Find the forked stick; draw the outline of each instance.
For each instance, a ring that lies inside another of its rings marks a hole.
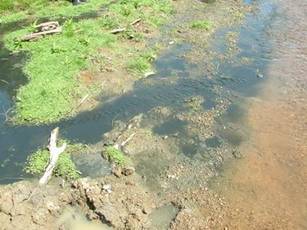
[[[57,147],[56,143],[59,131],[59,129],[58,127],[51,131],[50,139],[48,147],[50,153],[50,157],[49,164],[46,169],[44,175],[40,178],[39,183],[40,184],[42,185],[47,184],[52,175],[52,173],[55,167],[60,154],[64,151],[67,145],[65,142],[61,147]]]

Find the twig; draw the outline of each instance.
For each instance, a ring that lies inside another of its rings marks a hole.
[[[112,34],[117,34],[123,32],[127,30],[124,26],[123,28],[118,28],[111,31],[109,32]],[[140,22],[141,20],[141,18],[139,18],[130,23],[131,27],[132,26]]]
[[[112,34],[115,34],[120,33],[126,31],[126,28],[117,28],[119,29],[115,29],[109,32]]]
[[[78,108],[84,103],[89,96],[89,94],[85,95],[87,96],[84,96],[77,107]]]
[[[134,137],[136,133],[134,133],[130,135],[126,140],[122,142],[120,146],[121,146],[121,148],[125,146],[123,145],[125,145],[130,141],[131,141],[133,137]]]
[[[8,84],[10,83],[2,79],[0,79],[0,81],[4,83]]]
[[[3,107],[4,112],[2,113],[0,113],[0,115],[4,116],[5,117],[5,121],[3,122],[7,122],[9,118],[9,115],[8,115],[10,111],[12,111],[13,108],[9,108],[6,112]]]
[[[130,23],[131,27],[132,26],[140,22],[141,20],[141,18],[139,18]]]

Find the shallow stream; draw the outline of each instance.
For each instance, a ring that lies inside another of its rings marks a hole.
[[[23,165],[28,155],[40,147],[45,146],[51,129],[56,126],[60,127],[62,137],[72,141],[90,144],[94,144],[101,141],[102,135],[112,129],[112,121],[117,120],[126,121],[141,113],[145,114],[155,107],[160,106],[168,107],[179,112],[187,109],[183,106],[185,100],[198,95],[206,99],[202,105],[204,110],[209,110],[215,107],[221,99],[230,102],[228,112],[216,121],[217,137],[205,141],[212,147],[219,147],[221,142],[226,142],[237,147],[243,139],[233,128],[229,128],[227,124],[239,123],[244,110],[244,98],[255,95],[258,89],[267,79],[262,76],[271,57],[272,46],[268,34],[270,27],[276,18],[275,6],[272,1],[256,1],[251,3],[259,6],[259,10],[248,15],[242,25],[219,30],[215,35],[210,49],[216,54],[213,62],[216,70],[213,76],[208,77],[209,73],[202,71],[204,63],[200,60],[197,64],[188,62],[184,55],[194,49],[193,45],[183,43],[173,45],[155,61],[156,74],[146,79],[137,81],[132,91],[115,98],[103,99],[101,105],[89,112],[83,112],[74,117],[52,125],[28,126],[15,126],[7,122],[5,112],[12,108],[16,89],[21,85],[26,83],[26,79],[22,72],[22,66],[27,56],[18,54],[11,54],[2,47],[0,61],[0,107],[3,112],[0,117],[0,159],[1,163],[0,172],[0,183],[12,182],[26,177],[22,171]],[[182,140],[189,138],[184,133],[180,133],[186,124],[175,121],[166,122],[153,130],[158,134],[163,135],[174,132],[179,132]],[[218,56],[227,52],[226,37],[230,32],[240,34],[237,44],[238,52],[225,60],[221,60]],[[182,145],[182,151],[188,155],[199,148],[202,144],[197,142],[190,146]],[[242,64],[242,59],[248,59],[248,64]],[[3,26],[0,30],[5,33],[4,29],[10,29]]]

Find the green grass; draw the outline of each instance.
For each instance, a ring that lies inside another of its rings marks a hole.
[[[152,68],[152,62],[155,60],[156,56],[154,51],[152,50],[150,50],[138,55],[136,55],[133,59],[128,62],[127,66],[128,70],[135,74],[143,74],[151,70]]]
[[[125,156],[123,152],[112,146],[109,146],[105,148],[102,153],[103,157],[109,161],[118,165],[122,166],[126,165],[129,161],[129,159]]]
[[[18,9],[19,10],[23,10],[31,8],[35,8],[37,5],[41,5],[46,4],[50,1],[46,0],[1,0],[0,7],[0,12],[15,11]]]
[[[194,21],[191,23],[191,27],[192,29],[196,29],[209,30],[213,28],[213,22],[209,20],[196,20],[198,21]]]
[[[83,147],[79,145],[68,145],[68,146],[65,152],[60,155],[55,168],[53,172],[53,175],[57,177],[61,177],[70,180],[76,179],[80,177],[80,175],[71,159],[70,154],[79,150]],[[50,152],[46,149],[39,149],[39,150],[29,156],[26,163],[24,170],[26,173],[38,176],[42,176],[49,162]]]
[[[124,50],[132,46],[127,41],[143,42],[143,34],[129,27],[128,31],[122,35],[113,35],[108,32],[116,28],[125,27],[138,18],[149,28],[155,28],[165,21],[168,15],[173,11],[169,0],[121,0],[109,5],[108,9],[98,17],[82,20],[75,22],[67,18],[63,28],[63,34],[48,36],[33,42],[21,42],[17,40],[22,36],[31,32],[34,27],[30,24],[25,28],[20,28],[15,31],[6,34],[4,40],[6,48],[14,52],[25,51],[30,55],[23,70],[29,80],[28,84],[19,89],[16,98],[16,123],[47,123],[54,122],[73,114],[81,98],[87,94],[87,90],[80,83],[78,79],[78,73],[82,70],[91,68],[92,64],[90,57],[95,56],[100,48],[106,47],[114,53],[108,55],[116,57],[120,50]],[[55,18],[65,15],[71,17],[95,10],[112,0],[90,0],[82,6],[74,7],[65,1],[53,2],[47,2],[37,0],[37,4],[31,4],[21,15],[19,11],[14,18],[14,13],[1,17],[4,23],[27,17],[34,12],[36,13],[30,17],[34,24],[36,18],[44,17]],[[120,54],[122,58],[119,64],[124,64],[129,71],[138,74],[143,73],[151,69],[152,56],[151,52],[134,48],[128,53]],[[126,64],[127,59],[132,60]]]

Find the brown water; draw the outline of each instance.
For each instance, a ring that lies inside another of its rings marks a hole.
[[[251,135],[248,141],[239,146],[244,158],[229,164],[215,186],[222,194],[230,204],[230,208],[225,216],[224,227],[232,229],[307,229],[307,92],[307,45],[306,41],[307,35],[307,0],[292,1],[279,0],[280,13],[288,17],[281,31],[274,31],[274,59],[270,63],[264,76],[270,78],[257,98],[248,99],[248,112],[245,118],[247,124],[251,130]]]

